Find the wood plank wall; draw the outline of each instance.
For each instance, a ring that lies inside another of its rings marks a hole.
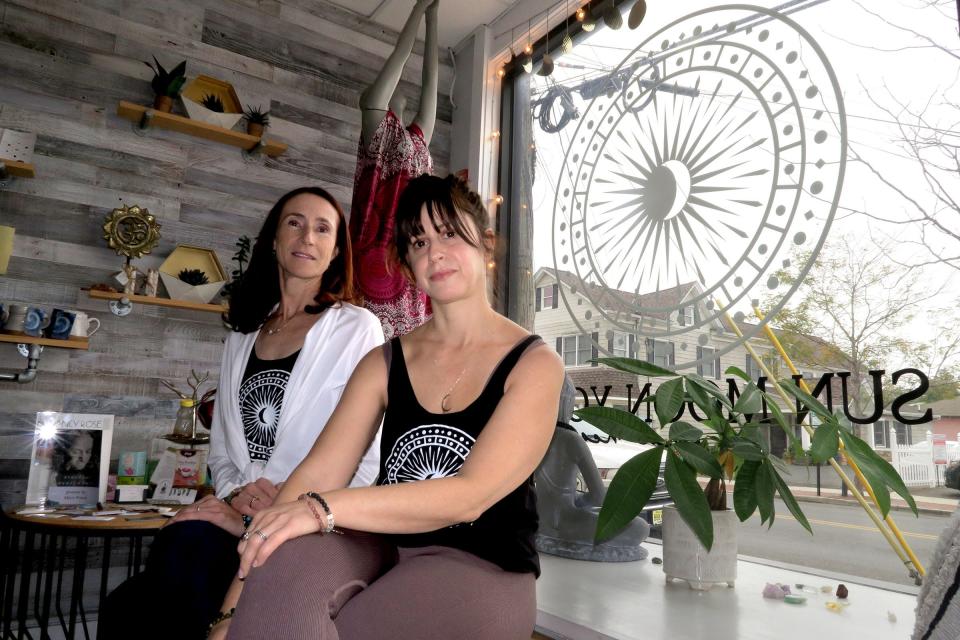
[[[14,255],[6,275],[0,277],[0,301],[80,309],[104,321],[88,352],[48,349],[42,355],[38,380],[26,386],[0,382],[0,502],[6,506],[23,501],[35,412],[45,410],[113,413],[116,417],[113,451],[144,449],[150,437],[171,429],[177,400],[158,383],[161,377],[183,379],[192,368],[217,374],[224,330],[215,315],[139,306],[127,318],[112,317],[104,302],[88,300],[79,287],[106,281],[122,264],[101,238],[102,218],[115,206],[137,204],[148,207],[162,225],[160,245],[137,264],[154,267],[180,242],[215,248],[226,268],[240,234],[254,235],[271,204],[288,189],[313,184],[330,189],[349,210],[360,119],[358,97],[390,53],[397,34],[321,0],[0,0],[0,127],[36,132],[36,180],[14,180],[0,191],[0,224],[16,227]],[[151,71],[141,62],[156,55],[167,68],[186,58],[188,75],[204,74],[231,81],[245,104],[269,106],[272,116],[271,136],[290,144],[288,154],[250,162],[236,149],[161,130],[140,135],[115,113],[120,99],[149,104]],[[439,114],[432,149],[437,173],[446,174],[449,158],[452,67],[441,57]],[[417,108],[422,46],[419,42],[400,83],[412,114]],[[0,345],[0,369],[9,370],[26,365],[12,345]]]

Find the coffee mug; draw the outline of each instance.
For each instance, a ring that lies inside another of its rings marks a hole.
[[[87,338],[93,335],[100,327],[100,320],[96,318],[88,316],[85,312],[79,311],[71,311],[75,316],[72,329],[70,334],[72,337]]]
[[[20,304],[10,304],[8,310],[7,317],[4,322],[4,331],[12,333],[24,333],[24,328],[28,307]]]
[[[27,311],[23,326],[23,332],[30,336],[39,337],[43,334],[44,329],[50,324],[50,319],[42,308],[38,307],[29,307]]]
[[[69,338],[75,319],[75,314],[71,312],[60,309],[54,309],[51,315],[50,321],[46,331],[48,337],[55,339],[60,339],[64,340]]]

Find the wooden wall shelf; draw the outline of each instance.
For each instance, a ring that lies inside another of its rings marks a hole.
[[[35,178],[35,168],[33,164],[10,160],[0,158],[0,165],[2,165],[3,172],[10,176],[22,178]]]
[[[135,303],[159,306],[182,309],[218,313],[224,313],[227,309],[227,304],[208,304],[165,298],[137,295],[130,295],[118,292],[112,292],[96,290],[86,290],[90,298],[121,302],[125,298],[132,304]]]
[[[155,127],[168,129],[189,135],[237,147],[249,152],[257,151],[258,147],[269,156],[274,157],[282,154],[288,149],[286,144],[272,140],[266,140],[244,133],[220,127],[174,114],[163,112],[127,101],[120,101],[117,111],[119,116],[145,127]]]
[[[71,338],[67,340],[41,337],[35,337],[27,335],[0,333],[0,343],[27,344],[34,344],[47,347],[54,347],[85,350],[89,350],[89,340],[78,338]]]

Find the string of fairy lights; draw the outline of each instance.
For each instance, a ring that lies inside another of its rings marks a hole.
[[[571,18],[578,22],[581,30],[588,33],[594,30],[598,23],[597,15],[606,27],[615,30],[622,28],[624,22],[620,7],[612,0],[605,0],[595,5],[591,1],[581,5],[581,0],[563,0],[563,12],[564,34],[561,41],[560,50],[565,54],[569,54],[574,49],[573,40],[570,35],[570,22]],[[525,73],[534,73],[534,52],[535,42],[532,36],[532,27],[534,20],[533,16],[527,20],[527,35],[523,49],[521,67]],[[632,30],[637,29],[645,18],[647,7],[646,0],[636,0],[630,10],[627,20],[628,27]],[[541,57],[539,67],[536,72],[540,76],[550,76],[556,67],[549,49]],[[509,48],[512,60],[518,58],[513,48],[516,42],[515,35],[518,25],[500,35],[510,33],[511,37]],[[551,8],[544,11],[547,35],[545,38],[549,43]],[[497,70],[498,78],[506,77],[508,61],[504,61]],[[571,4],[577,7],[572,13],[568,10]]]

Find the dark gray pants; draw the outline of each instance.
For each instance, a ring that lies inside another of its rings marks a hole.
[[[425,640],[447,638],[486,640],[530,639],[536,619],[535,575],[508,572],[467,552],[440,546],[398,549],[378,535],[349,532],[344,535],[309,535],[283,544],[262,567],[253,570],[247,580],[228,633],[229,640],[259,640],[263,638],[283,638],[287,640]]]

